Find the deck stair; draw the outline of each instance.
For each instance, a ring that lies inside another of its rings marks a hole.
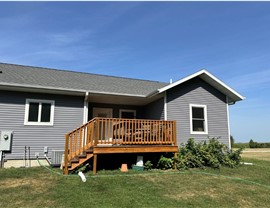
[[[69,164],[68,165],[69,168],[67,169],[70,171],[74,170],[76,168],[82,164],[89,160],[93,157],[93,149],[92,149],[88,151],[86,151],[83,153],[74,158],[75,159],[70,160]]]

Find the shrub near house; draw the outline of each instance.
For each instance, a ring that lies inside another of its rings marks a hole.
[[[209,139],[209,142],[203,141],[205,142],[196,143],[191,137],[186,144],[180,146],[179,151],[177,163],[177,169],[197,168],[210,167],[215,168],[219,168],[222,166],[227,166],[232,168],[238,166],[240,163],[241,158],[240,153],[241,155],[242,150],[241,148],[235,151],[231,150],[225,145],[221,143],[215,138]]]

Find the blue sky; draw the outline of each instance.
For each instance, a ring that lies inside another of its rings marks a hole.
[[[205,68],[247,98],[230,107],[230,115],[231,133],[237,141],[243,142],[251,139],[270,142],[270,10],[270,2],[0,2],[0,62],[39,66],[112,75],[169,82],[171,77],[174,81]]]

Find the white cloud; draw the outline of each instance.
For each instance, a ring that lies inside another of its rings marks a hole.
[[[227,80],[228,83],[235,88],[239,90],[246,90],[254,88],[254,87],[259,88],[269,88],[270,86],[270,70],[262,70],[264,71],[259,71],[245,74],[228,79]]]
[[[51,33],[45,34],[45,40],[51,45],[63,45],[63,46],[78,43],[80,44],[81,42],[91,38],[93,34],[94,33],[90,30],[87,29],[83,30],[77,30],[60,33]]]

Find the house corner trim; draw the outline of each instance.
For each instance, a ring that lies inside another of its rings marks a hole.
[[[169,119],[166,117],[168,116],[167,113],[167,93],[165,90],[164,97],[164,120],[165,120]]]
[[[85,94],[84,105],[83,120],[83,124],[87,123],[88,119],[88,102],[89,92],[86,92]]]
[[[228,142],[230,150],[232,148],[231,145],[230,135],[231,137],[230,128],[230,122],[229,111],[228,96],[226,96],[226,100],[227,114],[227,118],[228,132]]]

